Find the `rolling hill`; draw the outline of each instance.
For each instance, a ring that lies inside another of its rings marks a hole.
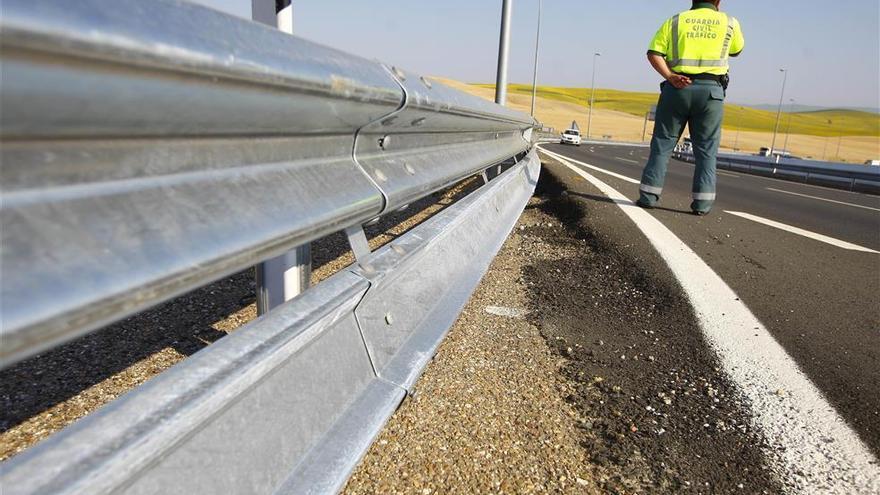
[[[780,125],[780,132],[785,132],[788,128],[790,119],[790,133],[795,134],[824,137],[851,136],[880,136],[880,115],[856,110],[823,110],[807,112],[784,113]],[[657,102],[658,94],[633,92],[605,89],[595,89],[595,108],[615,111],[641,117]],[[758,132],[773,132],[776,116],[775,112],[734,104],[727,104],[724,125],[724,129]],[[538,97],[585,106],[589,102],[590,88],[573,88],[538,86]],[[513,84],[509,86],[510,94],[531,95],[532,86],[524,84]],[[475,84],[474,86],[494,90],[494,84]]]

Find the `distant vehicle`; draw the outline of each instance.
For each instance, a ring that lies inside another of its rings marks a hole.
[[[880,160],[867,160],[865,163],[865,165],[872,166],[880,166]]]
[[[581,146],[581,135],[578,129],[569,129],[563,131],[560,143],[563,144],[572,144],[577,146]]]
[[[682,142],[677,145],[674,151],[678,153],[692,153],[693,149],[693,143],[691,138],[684,138]]]
[[[787,151],[781,151],[771,150],[771,148],[765,147],[761,147],[757,155],[758,156],[768,157],[772,156],[779,157],[788,158],[792,157],[791,153]]]

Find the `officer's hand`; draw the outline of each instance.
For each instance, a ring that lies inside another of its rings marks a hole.
[[[689,78],[678,74],[674,74],[669,77],[668,81],[677,89],[682,89],[690,85],[693,81]]]

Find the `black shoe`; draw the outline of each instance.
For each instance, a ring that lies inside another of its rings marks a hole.
[[[709,212],[707,211],[700,211],[694,210],[693,213],[694,215],[702,217],[708,215]]]
[[[653,205],[646,202],[643,202],[640,198],[636,203],[636,205],[644,209],[653,209],[654,207]]]

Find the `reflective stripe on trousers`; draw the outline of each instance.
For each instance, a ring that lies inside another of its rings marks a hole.
[[[662,193],[663,189],[662,187],[657,187],[645,184],[641,184],[639,189],[641,190],[639,191],[645,192],[650,194],[654,194],[659,196]]]

